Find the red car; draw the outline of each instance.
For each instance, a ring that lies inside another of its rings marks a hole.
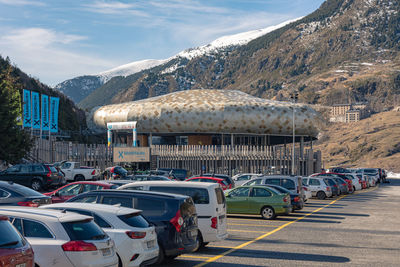
[[[204,182],[215,183],[219,183],[223,190],[231,189],[224,179],[212,177],[194,177],[186,180],[184,181],[193,182]]]
[[[30,245],[11,224],[6,216],[0,216],[0,266],[8,267],[15,266],[34,267],[34,254],[32,249]]]
[[[44,193],[44,195],[50,196],[52,199],[52,203],[59,203],[64,202],[77,195],[86,192],[97,190],[110,189],[114,189],[118,187],[119,186],[115,185],[109,183],[97,181],[78,181],[80,182],[75,182],[68,184],[53,191],[48,193]]]
[[[352,181],[345,176],[345,175],[337,173],[331,172],[322,172],[324,173],[320,173],[311,175],[312,176],[317,176],[321,177],[325,176],[330,177],[336,176],[341,178],[346,181],[348,189],[348,190],[351,194],[353,191],[353,186]]]

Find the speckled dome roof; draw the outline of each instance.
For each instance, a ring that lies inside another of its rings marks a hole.
[[[292,107],[295,107],[296,135],[300,135],[316,137],[318,133],[316,124],[317,114],[314,110],[305,105],[274,101],[255,97],[240,91],[232,90],[189,90],[176,92],[165,95],[127,103],[108,105],[96,108],[92,112],[92,118],[95,125],[105,129],[108,122],[114,122],[137,121],[137,132],[142,133],[225,133],[287,135],[292,135]]]

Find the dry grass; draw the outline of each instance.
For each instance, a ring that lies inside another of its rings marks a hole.
[[[324,165],[326,168],[334,166],[363,167],[382,167],[391,171],[400,172],[400,112],[392,111],[376,114],[359,122],[347,124],[343,123],[329,124],[322,132],[322,137],[315,147],[322,151]]]

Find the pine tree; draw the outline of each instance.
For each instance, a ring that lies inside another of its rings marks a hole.
[[[18,84],[12,74],[13,69],[9,64],[4,70],[0,72],[0,160],[1,160],[14,164],[21,160],[30,150],[32,146],[32,141],[27,133],[17,125],[17,120],[20,116],[21,112],[20,108],[20,93],[21,85]]]

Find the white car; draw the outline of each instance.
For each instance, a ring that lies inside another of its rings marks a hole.
[[[303,180],[303,184],[304,184],[311,190],[312,196],[314,196],[318,198],[319,199],[324,199],[327,197],[332,197],[332,190],[330,186],[325,183],[324,178],[318,177],[304,177]]]
[[[210,242],[220,241],[226,239],[228,236],[227,228],[226,205],[224,194],[219,184],[214,183],[198,182],[170,181],[143,181],[124,185],[118,188],[119,189],[142,190],[178,194],[190,196],[193,200],[196,210],[198,218],[198,224],[199,232],[198,236],[199,242],[199,249]]]
[[[244,184],[246,182],[257,177],[261,176],[263,174],[246,173],[241,173],[243,174],[238,174],[232,177],[235,183],[235,186],[240,186]]]
[[[42,267],[52,266],[59,267],[114,267],[118,266],[118,258],[115,252],[115,247],[114,243],[108,235],[94,222],[92,217],[67,212],[25,207],[16,207],[0,207],[0,214],[8,216],[11,222],[29,242],[33,249],[35,257],[35,266]]]
[[[159,250],[154,226],[150,226],[141,214],[141,210],[100,204],[84,203],[86,204],[70,202],[72,203],[63,203],[41,206],[44,209],[52,209],[65,210],[69,212],[74,212],[85,215],[92,216],[94,220],[112,239],[115,243],[117,255],[123,267],[127,266],[134,267],[150,265],[157,261]]]
[[[305,184],[304,183],[302,184],[304,195],[303,199],[305,203],[306,202],[312,197],[311,187],[310,189],[306,184]]]
[[[362,190],[362,186],[360,182],[360,180],[355,173],[343,173],[341,174],[345,176],[350,179],[351,179],[353,187],[354,192],[355,191]]]

